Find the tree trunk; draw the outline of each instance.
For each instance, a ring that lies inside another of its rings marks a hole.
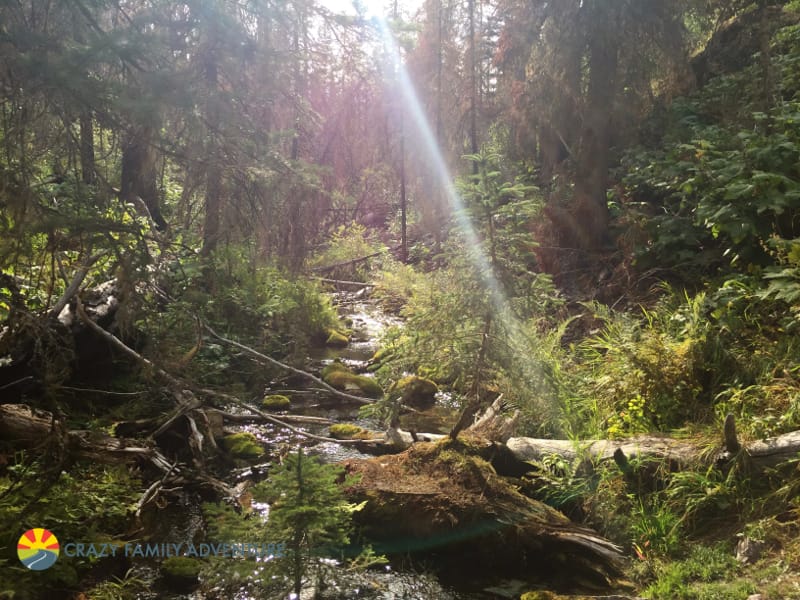
[[[470,105],[469,128],[470,150],[473,155],[478,154],[477,121],[478,98],[476,66],[475,13],[475,0],[468,0],[469,36],[468,45],[469,59]],[[477,175],[478,171],[478,165],[477,161],[472,161],[472,171],[473,175]]]
[[[606,197],[608,178],[611,126],[616,90],[619,44],[616,32],[611,30],[611,23],[617,23],[605,8],[600,8],[597,0],[590,5],[590,14],[596,24],[589,41],[589,83],[579,150],[577,159],[574,212],[577,229],[574,234],[578,247],[594,251],[604,245],[607,239],[609,218]]]
[[[90,185],[94,183],[95,179],[94,131],[92,114],[90,110],[84,110],[81,114],[79,118],[80,154],[81,174],[83,183]]]
[[[147,210],[148,216],[156,225],[158,229],[164,229],[166,225],[160,210],[159,196],[157,186],[157,160],[154,143],[156,128],[152,125],[134,125],[128,131],[123,144],[121,186],[120,196],[123,202],[132,202],[141,211]]]
[[[345,469],[359,478],[345,490],[353,503],[367,500],[366,506],[353,515],[376,552],[397,555],[411,553],[427,555],[431,561],[448,556],[459,556],[459,571],[468,573],[471,568],[488,568],[497,573],[505,572],[526,573],[557,585],[558,581],[568,582],[573,588],[585,585],[601,590],[618,576],[621,554],[618,548],[590,529],[572,522],[555,509],[521,494],[515,485],[497,473],[489,463],[493,449],[491,445],[448,440],[437,444],[421,443],[398,455],[346,461]]]
[[[205,110],[208,130],[207,134],[208,140],[206,148],[206,192],[204,205],[205,213],[203,232],[203,242],[201,253],[202,257],[209,257],[217,247],[220,240],[223,187],[220,150],[220,122],[221,118],[219,101],[218,42],[217,23],[212,22],[208,26],[208,36],[206,54],[204,58],[204,76],[207,96]],[[214,19],[213,14],[207,18]]]

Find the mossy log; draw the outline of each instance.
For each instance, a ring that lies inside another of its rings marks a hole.
[[[80,430],[65,430],[62,422],[49,412],[35,409],[23,404],[0,404],[0,440],[12,443],[15,448],[29,448],[40,447],[49,440],[56,440],[65,445],[67,450],[75,457],[110,463],[131,460],[141,460],[152,464],[164,472],[169,466],[169,461],[153,446],[118,438],[99,432],[92,432]]]
[[[363,460],[351,460],[344,463],[348,472],[360,476],[346,491],[354,502],[367,501],[365,507],[353,516],[377,552],[393,555],[418,554],[435,561],[439,557],[457,557],[458,565],[446,565],[467,573],[472,568],[489,569],[498,574],[530,573],[533,578],[544,576],[556,586],[608,588],[620,574],[621,550],[592,530],[574,523],[555,509],[521,494],[513,484],[498,474],[489,462],[496,448],[489,443],[447,439],[438,443],[420,443],[400,454]]]
[[[800,451],[800,430],[748,443],[742,443],[737,439],[733,419],[730,415],[726,420],[725,431],[720,433],[719,445],[716,449],[712,446],[690,439],[675,439],[664,436],[646,435],[617,440],[557,440],[516,437],[507,440],[506,445],[513,457],[521,463],[540,460],[550,455],[558,455],[570,462],[582,457],[592,463],[613,460],[619,464],[630,458],[642,460],[665,461],[677,469],[708,457],[722,464],[740,457],[752,469],[759,472],[774,468],[797,456]]]

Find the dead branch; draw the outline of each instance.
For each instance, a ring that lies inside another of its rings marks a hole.
[[[215,338],[222,342],[237,348],[260,360],[305,378],[324,388],[328,392],[336,396],[346,400],[357,402],[361,404],[372,404],[373,400],[349,394],[336,389],[314,375],[306,371],[297,368],[277,360],[255,350],[245,345],[217,334],[209,325],[204,324],[205,329]]]
[[[369,287],[375,287],[375,284],[353,281],[332,279],[320,277],[310,277],[310,279],[321,282],[333,284],[339,286],[364,288]]]
[[[57,318],[64,308],[76,294],[92,266],[108,252],[101,252],[87,257],[81,264],[73,276],[65,291],[55,304],[48,314],[48,318]]]
[[[198,388],[189,384],[168,373],[128,346],[111,333],[106,331],[90,319],[84,310],[80,300],[76,295],[78,315],[87,325],[93,331],[109,342],[113,346],[132,358],[168,383],[173,389],[192,388],[196,391],[206,395],[222,398],[258,415],[264,419],[302,436],[318,440],[339,443],[354,443],[357,441],[341,440],[315,435],[292,426],[279,418],[255,408],[235,397],[227,394],[206,388]],[[206,329],[219,339],[256,355],[268,361],[273,361],[278,365],[308,376],[338,394],[357,401],[370,402],[368,400],[339,392],[314,376],[274,360],[245,346],[219,336],[209,327],[205,325]]]
[[[392,250],[399,249],[399,246],[388,250],[383,250],[364,256],[326,266],[315,267],[310,270],[313,272],[322,273],[331,271],[337,268],[351,266],[368,260],[375,257],[380,256]]]

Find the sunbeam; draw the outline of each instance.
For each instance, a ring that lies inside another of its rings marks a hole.
[[[525,333],[521,322],[515,316],[487,256],[482,247],[482,243],[470,218],[437,142],[431,126],[423,109],[414,85],[404,64],[399,58],[400,54],[398,45],[386,19],[377,15],[373,20],[377,23],[382,40],[395,60],[398,90],[411,118],[411,122],[417,134],[422,141],[422,151],[429,164],[435,180],[444,190],[451,214],[454,218],[459,230],[464,237],[470,256],[486,290],[489,294],[493,313],[492,318],[498,321],[507,332],[517,351],[514,356],[527,357],[534,356],[531,340]],[[531,386],[542,377],[542,368],[531,358],[525,358],[521,365],[525,373],[529,373]]]

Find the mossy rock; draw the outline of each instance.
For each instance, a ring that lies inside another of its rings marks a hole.
[[[401,402],[413,408],[422,409],[426,409],[432,407],[435,402],[435,395],[439,390],[438,386],[431,380],[413,375],[402,378],[395,385],[395,389],[401,393]]]
[[[222,440],[222,445],[225,450],[234,457],[247,459],[261,457],[264,453],[263,449],[253,434],[246,432],[237,433],[225,436]]]
[[[263,408],[274,410],[288,409],[291,404],[290,398],[284,395],[268,395],[263,399],[262,404]]]
[[[347,366],[337,359],[333,361],[324,367],[321,372],[321,376],[324,381],[332,372],[339,371],[350,372]]]
[[[166,584],[175,591],[182,592],[187,592],[193,589],[199,583],[198,579],[202,564],[197,559],[181,556],[174,556],[165,559],[161,565],[161,572]]]
[[[340,391],[359,392],[371,398],[380,398],[383,394],[383,390],[375,379],[353,373],[349,368],[337,359],[324,367],[321,373],[323,381],[329,385]]]
[[[328,336],[325,345],[332,347],[346,347],[349,343],[349,338],[344,334],[334,329],[327,329]]]
[[[348,370],[343,370],[337,369],[328,372],[327,376],[323,376],[323,380],[329,385],[340,391],[354,392],[357,391],[371,398],[380,398],[383,394],[383,390],[376,380],[372,378],[355,374]]]
[[[373,436],[368,430],[356,425],[347,423],[341,423],[332,425],[331,425],[329,429],[331,437],[342,440],[365,439],[369,439]]]

